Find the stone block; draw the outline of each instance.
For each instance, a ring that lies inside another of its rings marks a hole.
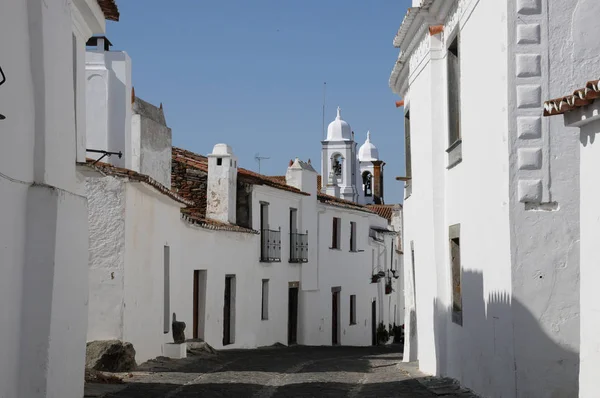
[[[538,179],[534,179],[530,180],[520,180],[518,183],[518,196],[520,202],[529,202],[540,203],[542,199],[542,181]]]
[[[521,24],[517,26],[517,44],[539,44],[541,41],[541,31],[540,24]]]
[[[187,343],[176,344],[178,343],[163,343],[163,355],[166,357],[176,359],[187,358]]]
[[[522,148],[518,150],[518,166],[520,170],[536,170],[541,169],[542,163],[542,153],[541,148]]]
[[[541,117],[533,116],[523,116],[517,118],[517,126],[518,138],[523,139],[536,139],[541,138],[542,124]]]
[[[516,71],[517,77],[536,77],[541,76],[541,56],[538,54],[518,54],[516,57]]]
[[[521,109],[541,107],[541,85],[521,85],[517,87],[517,107]]]
[[[526,15],[539,14],[541,11],[541,0],[517,0],[517,12],[520,14]]]
[[[115,372],[125,372],[133,370],[136,368],[135,356],[136,352],[131,343],[114,340],[109,340],[105,341],[93,341],[87,343],[86,352],[86,368],[100,371]]]

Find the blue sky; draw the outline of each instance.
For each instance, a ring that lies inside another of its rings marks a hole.
[[[121,14],[120,23],[108,22],[107,35],[114,45],[113,50],[125,50],[131,57],[136,95],[156,105],[163,103],[168,125],[172,128],[174,145],[202,154],[210,153],[214,144],[224,142],[232,146],[242,168],[258,170],[255,153],[271,158],[261,163],[261,173],[271,175],[283,175],[291,158],[311,159],[320,173],[320,155],[322,131],[323,82],[327,82],[325,125],[335,118],[336,106],[342,107],[342,116],[351,126],[361,145],[368,129],[385,163],[385,203],[402,202],[402,183],[394,180],[395,175],[404,175],[402,111],[393,105],[397,99],[388,86],[388,79],[399,51],[392,46],[393,39],[411,0],[350,1],[346,0],[182,0],[167,2],[163,0],[122,1],[118,3]]]

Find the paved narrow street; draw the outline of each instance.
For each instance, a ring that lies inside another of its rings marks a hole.
[[[223,351],[217,353],[192,356],[182,360],[158,359],[141,365],[138,370],[125,378],[126,384],[116,385],[99,385],[87,384],[85,397],[124,398],[143,398],[166,397],[171,398],[214,397],[385,397],[428,398],[443,396],[448,398],[457,397],[465,398],[474,396],[448,381],[422,377],[414,364],[401,363],[402,356],[397,347],[302,347]]]

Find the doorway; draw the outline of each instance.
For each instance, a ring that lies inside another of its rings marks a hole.
[[[193,338],[204,340],[205,336],[205,320],[206,298],[206,294],[207,270],[194,270],[193,287]]]
[[[294,284],[290,282],[288,297],[288,345],[298,344],[297,343],[298,313],[298,289],[297,282]]]
[[[372,300],[371,311],[372,312],[371,319],[372,339],[372,344],[373,346],[377,345],[377,324],[376,320],[377,310],[376,300]]]
[[[341,287],[333,287],[332,290],[332,345],[339,345],[340,343],[340,295]]]
[[[223,328],[223,345],[234,344],[235,328],[235,275],[227,275],[225,278],[224,301]]]

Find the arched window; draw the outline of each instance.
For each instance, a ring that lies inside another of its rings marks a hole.
[[[366,171],[362,173],[363,187],[363,191],[366,197],[371,197],[372,195],[372,176],[370,172]]]
[[[331,170],[332,168],[333,173],[337,178],[338,182],[341,181],[342,177],[342,168],[344,159],[341,154],[335,154],[332,158],[332,165]]]

